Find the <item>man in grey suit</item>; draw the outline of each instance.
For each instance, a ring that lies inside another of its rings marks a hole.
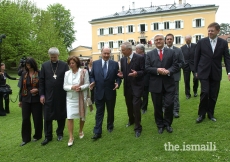
[[[169,48],[174,50],[178,61],[178,72],[177,72],[173,74],[175,83],[175,91],[174,102],[174,106],[173,113],[175,118],[179,118],[179,111],[180,107],[179,96],[179,83],[181,76],[181,69],[184,64],[184,59],[183,54],[180,48],[173,46],[174,39],[174,35],[170,33],[166,35],[165,40],[166,44],[166,48]]]
[[[198,82],[198,78],[195,76],[194,67],[194,58],[196,46],[196,44],[192,43],[191,42],[192,37],[189,35],[188,34],[185,38],[186,44],[181,47],[182,52],[184,56],[185,63],[183,67],[184,80],[185,86],[185,91],[186,99],[189,99],[191,97],[190,88],[190,79],[191,71],[193,74],[193,87],[194,97],[197,97]]]
[[[155,121],[157,125],[159,134],[162,134],[165,128],[166,128],[167,132],[172,133],[173,131],[172,127],[171,126],[173,119],[173,114],[174,100],[175,90],[174,73],[178,71],[178,65],[176,55],[174,50],[170,49],[164,47],[164,36],[160,34],[159,34],[154,37],[154,43],[156,47],[157,48],[153,50],[148,52],[147,55],[145,65],[145,70],[149,73],[150,77],[149,84],[149,90],[151,93],[152,99],[154,106],[154,111]],[[163,106],[162,99],[164,95],[164,104],[165,108],[164,115],[162,109]]]

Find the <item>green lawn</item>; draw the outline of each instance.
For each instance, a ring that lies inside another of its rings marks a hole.
[[[147,113],[142,116],[142,121],[143,131],[140,138],[134,138],[133,126],[126,128],[125,125],[128,120],[125,102],[123,94],[123,86],[118,90],[117,101],[115,112],[115,127],[113,133],[108,133],[106,129],[106,124],[104,121],[102,138],[95,142],[91,140],[93,133],[93,129],[95,121],[95,109],[92,113],[88,113],[84,130],[85,136],[81,141],[78,137],[78,120],[75,121],[75,144],[71,147],[67,147],[68,137],[67,126],[65,129],[63,142],[56,141],[55,128],[56,130],[56,122],[54,122],[54,137],[52,142],[45,146],[40,146],[43,139],[36,142],[31,142],[22,147],[19,146],[21,142],[21,111],[18,106],[18,102],[14,103],[10,102],[10,109],[11,113],[5,117],[0,117],[0,162],[18,161],[23,162],[36,161],[41,162],[48,161],[81,161],[79,162],[106,161],[131,161],[162,161],[166,162],[173,161],[190,162],[203,161],[230,161],[230,148],[229,144],[230,138],[229,134],[230,128],[229,118],[230,114],[229,99],[230,83],[227,79],[226,73],[224,69],[219,97],[217,102],[215,115],[217,122],[210,121],[206,118],[202,123],[198,124],[194,123],[197,117],[197,110],[199,101],[199,97],[186,100],[184,93],[184,84],[182,80],[180,83],[180,101],[181,105],[180,118],[174,120],[173,125],[174,132],[170,134],[165,131],[162,135],[158,134],[153,114],[153,105],[150,99]],[[207,142],[215,142],[217,151],[165,151],[164,144],[169,142],[174,145],[178,144],[181,148],[183,144],[207,144]],[[17,85],[17,81],[11,80],[7,80],[13,89],[13,94],[10,98],[15,99],[18,91]],[[106,120],[106,115],[104,119]]]

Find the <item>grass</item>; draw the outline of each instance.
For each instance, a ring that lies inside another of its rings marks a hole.
[[[11,113],[5,117],[0,117],[0,162],[18,161],[22,162],[37,161],[35,162],[53,161],[57,162],[61,161],[102,162],[107,161],[118,162],[122,161],[131,162],[136,161],[141,162],[158,161],[162,161],[166,162],[171,161],[191,162],[202,161],[230,161],[229,153],[230,149],[229,144],[230,139],[229,132],[229,116],[230,112],[229,105],[229,93],[230,89],[229,82],[227,78],[225,70],[223,70],[223,78],[221,82],[221,87],[215,113],[215,117],[217,118],[217,122],[210,121],[206,118],[202,123],[198,124],[194,123],[197,116],[197,110],[199,102],[199,97],[186,100],[184,93],[184,84],[182,80],[180,83],[180,101],[181,107],[180,114],[180,118],[174,119],[172,127],[174,131],[171,135],[165,131],[162,135],[158,134],[153,114],[153,105],[149,96],[149,102],[147,114],[142,115],[142,121],[143,131],[140,138],[134,138],[133,126],[126,128],[125,125],[128,120],[125,102],[123,94],[123,86],[118,91],[115,112],[115,127],[113,133],[108,133],[106,129],[106,114],[104,120],[102,138],[95,142],[91,140],[93,133],[93,129],[95,122],[95,110],[87,115],[87,120],[85,124],[84,131],[85,136],[81,141],[78,137],[79,120],[75,120],[75,144],[71,147],[67,147],[68,137],[67,125],[64,132],[64,139],[60,142],[56,141],[55,128],[56,130],[56,122],[53,123],[54,129],[53,133],[54,137],[52,142],[45,146],[40,145],[43,139],[36,142],[31,142],[22,147],[19,146],[21,142],[21,110],[18,106],[18,102],[14,103],[10,102],[10,109]],[[205,144],[208,142],[215,142],[217,151],[165,151],[164,144],[169,142],[174,145],[177,144],[182,147],[183,143],[188,144]],[[15,99],[18,91],[17,85],[17,81],[11,80],[7,80],[13,89],[13,94],[10,98]],[[10,74],[16,76],[12,71]]]

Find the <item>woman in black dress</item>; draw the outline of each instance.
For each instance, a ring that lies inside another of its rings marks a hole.
[[[5,93],[0,93],[0,116],[6,116],[6,113],[10,113],[9,106],[9,94]],[[11,77],[5,72],[5,64],[3,63],[1,63],[0,76],[0,87],[6,87],[6,80],[7,78],[13,80],[17,80],[17,78]],[[5,108],[4,110],[3,103],[3,98],[5,101]]]
[[[35,133],[33,136],[33,141],[36,141],[42,138],[43,123],[42,112],[42,104],[40,103],[39,88],[39,80],[40,72],[38,69],[36,61],[32,58],[28,58],[26,61],[26,67],[25,65],[26,72],[25,72],[21,75],[21,79],[22,81],[20,86],[19,99],[19,105],[22,109],[22,130],[21,128],[22,141],[21,146],[23,146],[29,142],[31,141],[31,132],[32,134],[31,128],[31,124],[30,117],[32,113],[32,115],[34,123]]]

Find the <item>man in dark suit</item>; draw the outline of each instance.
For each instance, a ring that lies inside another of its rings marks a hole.
[[[119,68],[118,63],[112,60],[110,60],[111,49],[106,47],[102,47],[101,53],[102,59],[93,62],[92,68],[90,76],[90,89],[94,89],[92,88],[95,87],[95,92],[94,90],[95,98],[95,103],[97,111],[96,112],[96,124],[94,128],[94,135],[92,139],[96,140],[101,137],[102,131],[102,126],[104,115],[105,108],[105,104],[106,104],[107,110],[107,131],[112,132],[114,128],[114,111],[116,100],[116,89],[118,89],[121,83],[121,80],[117,75]]]
[[[201,90],[199,107],[198,114],[199,116],[195,122],[200,123],[205,117],[206,112],[209,119],[215,122],[217,120],[214,116],[214,111],[219,92],[221,77],[222,79],[222,66],[221,64],[222,60],[222,56],[224,56],[224,60],[229,81],[230,79],[230,58],[227,41],[222,39],[217,36],[220,30],[220,25],[215,22],[208,25],[208,37],[202,39],[198,41],[196,49],[194,62],[196,75],[200,79],[201,85]]]
[[[174,102],[174,106],[173,113],[175,118],[179,118],[180,103],[179,100],[179,83],[181,76],[181,68],[183,67],[184,63],[184,59],[183,54],[180,48],[173,46],[174,39],[174,35],[170,33],[166,35],[165,40],[166,44],[166,48],[169,48],[174,50],[177,57],[178,63],[178,72],[177,72],[173,74],[175,83],[175,91]]]
[[[126,127],[128,127],[133,124],[135,124],[135,128],[134,129],[135,133],[135,137],[139,137],[140,136],[142,131],[141,120],[141,111],[140,113],[141,106],[141,102],[142,104],[141,98],[143,94],[144,88],[143,80],[144,70],[144,57],[138,54],[133,53],[132,50],[132,45],[128,42],[124,42],[121,46],[121,50],[123,54],[125,57],[121,58],[121,70],[118,74],[119,77],[124,78],[124,94],[128,113],[129,121]]]
[[[191,97],[190,88],[190,79],[191,71],[193,74],[193,87],[194,97],[197,97],[198,82],[198,78],[195,76],[194,69],[194,57],[196,46],[196,44],[192,43],[191,42],[192,37],[189,35],[188,34],[185,38],[186,44],[181,47],[182,52],[184,56],[185,63],[183,67],[184,80],[185,86],[185,91],[186,99],[189,99]]]
[[[144,91],[142,97],[143,101],[142,99],[141,111],[142,109],[142,114],[145,114],[147,111],[148,103],[149,87],[149,75],[145,70],[144,75]],[[145,48],[143,44],[137,44],[136,47],[136,53],[139,54],[144,57],[144,61],[146,58]]]
[[[171,126],[173,119],[173,114],[174,100],[175,90],[174,73],[178,71],[178,66],[175,51],[171,49],[165,48],[164,49],[164,44],[165,40],[163,35],[158,34],[154,38],[154,43],[156,47],[157,48],[153,50],[148,52],[145,64],[146,71],[150,74],[149,89],[151,93],[154,106],[154,111],[155,121],[157,125],[159,134],[162,134],[165,128],[170,133],[174,132]],[[162,110],[163,104],[162,99],[164,95],[164,106],[165,108],[164,115]]]

